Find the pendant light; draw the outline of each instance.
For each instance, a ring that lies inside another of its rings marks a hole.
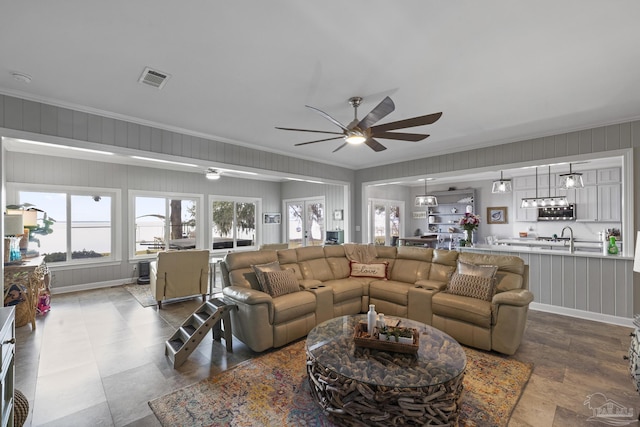
[[[427,182],[428,178],[424,178],[424,194],[416,196],[415,201],[415,207],[424,206],[429,207],[438,206],[437,196],[427,194]]]
[[[503,177],[503,173],[501,170],[501,175],[499,180],[493,181],[492,189],[492,193],[511,193],[512,189],[512,183],[511,179],[504,179]]]
[[[568,206],[568,199],[564,196],[551,196],[551,166],[549,166],[549,188],[548,197],[544,197],[542,198],[538,197],[538,184],[537,186],[538,179],[537,166],[536,169],[536,198],[523,198],[521,204],[521,208],[546,208],[561,207]]]
[[[567,174],[563,174],[559,175],[561,182],[561,188],[568,189],[575,189],[584,188],[584,185],[581,173],[572,173],[572,166],[570,162],[570,172]]]

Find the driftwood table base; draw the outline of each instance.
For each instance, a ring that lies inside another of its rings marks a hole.
[[[395,426],[414,425],[457,426],[464,373],[453,379],[442,384],[418,388],[395,388],[369,385],[349,379],[319,365],[312,357],[308,357],[307,368],[312,396],[329,415],[340,420],[340,425],[363,426]]]
[[[466,355],[457,342],[447,335],[426,325],[404,319],[411,327],[419,327],[421,332],[420,349],[416,356],[357,347],[353,343],[353,328],[362,316],[343,316],[320,324],[307,336],[307,372],[312,395],[324,411],[340,425],[355,426],[401,426],[412,425],[457,426],[462,392]]]

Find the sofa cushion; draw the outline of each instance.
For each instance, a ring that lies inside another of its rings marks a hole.
[[[431,263],[412,259],[396,259],[390,274],[390,279],[412,284],[419,280],[428,279],[431,268]]]
[[[333,295],[333,300],[334,304],[355,299],[362,298],[368,279],[364,278],[347,278],[343,279],[339,279],[327,281],[322,284],[332,289]]]
[[[266,271],[264,274],[266,292],[273,298],[290,293],[300,291],[300,286],[293,270],[287,269],[288,270],[272,271]]]
[[[456,272],[452,276],[451,281],[448,283],[446,291],[452,294],[476,298],[481,300],[490,301],[495,293],[495,281],[493,277],[487,277],[475,275],[461,274]]]
[[[263,292],[267,292],[265,277],[265,272],[276,271],[281,271],[280,265],[277,260],[269,263],[263,264],[253,265],[251,266],[257,278],[258,283]]]
[[[295,292],[278,297],[273,299],[273,324],[275,325],[296,320],[311,313],[315,313],[316,305],[316,296],[311,292]]]
[[[304,261],[299,262],[299,266],[304,279],[314,279],[322,281],[325,281],[334,279],[333,273],[326,258],[322,257],[322,258],[313,259],[309,259]]]
[[[499,271],[514,273],[520,275],[524,274],[525,264],[523,259],[517,256],[499,255],[483,254],[468,252],[460,253],[459,258],[461,261],[477,265],[497,265]]]
[[[350,277],[366,277],[382,279],[387,279],[388,270],[388,262],[372,263],[362,263],[354,261],[350,261]]]
[[[432,308],[433,314],[448,318],[455,319],[476,325],[487,329],[491,327],[492,317],[491,302],[453,294],[446,292],[439,292],[432,296]]]
[[[391,280],[384,281],[378,280],[370,283],[369,288],[369,295],[371,299],[377,299],[386,301],[406,307],[408,304],[408,292],[409,288],[413,287],[413,284]]]
[[[447,283],[449,282],[451,276],[456,269],[455,264],[453,266],[449,265],[445,265],[433,263],[432,262],[431,266],[428,279],[435,281]]]
[[[494,265],[477,265],[468,263],[458,260],[458,265],[457,272],[458,274],[474,276],[493,279],[494,278],[498,268],[498,266]]]
[[[522,275],[509,272],[504,272],[499,269],[496,275],[496,292],[498,293],[511,290],[521,289],[523,285],[523,277]]]

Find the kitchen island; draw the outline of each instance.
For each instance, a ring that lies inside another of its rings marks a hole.
[[[531,246],[498,244],[500,245],[476,245],[472,247],[461,247],[458,251],[519,256],[528,264],[530,272],[529,287],[535,298],[530,308],[578,317],[628,326],[632,326],[633,310],[633,257],[620,255],[603,255],[601,251],[593,252],[577,249],[573,254],[567,249],[556,248],[550,249],[539,246]]]

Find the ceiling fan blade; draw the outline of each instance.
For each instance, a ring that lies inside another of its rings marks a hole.
[[[374,132],[385,131],[419,126],[431,124],[435,122],[442,116],[442,112],[431,114],[398,121],[375,126],[370,129]]]
[[[311,106],[305,105],[305,107],[309,108],[315,111],[319,114],[326,118],[328,120],[335,124],[342,129],[346,131],[349,131],[349,129],[328,114],[324,112],[323,111]]]
[[[331,134],[342,135],[345,133],[339,132],[325,131],[315,130],[301,129],[293,128],[275,127],[275,128],[280,130],[295,131],[307,132],[320,133]]]
[[[369,128],[377,122],[395,110],[395,106],[392,100],[387,96],[370,112],[359,122],[357,126],[362,130],[365,130]]]
[[[368,138],[364,143],[372,149],[377,152],[378,152],[388,149],[373,138]]]
[[[300,146],[310,144],[327,141],[332,140],[341,139],[344,137],[334,137],[330,138],[318,140],[306,142],[294,144],[294,146]]]
[[[402,140],[415,142],[423,140],[431,135],[425,134],[410,133],[390,132],[373,132],[371,136],[378,138],[398,140]]]
[[[331,152],[334,153],[338,151],[345,147],[348,143],[346,142],[344,143],[334,150]]]

